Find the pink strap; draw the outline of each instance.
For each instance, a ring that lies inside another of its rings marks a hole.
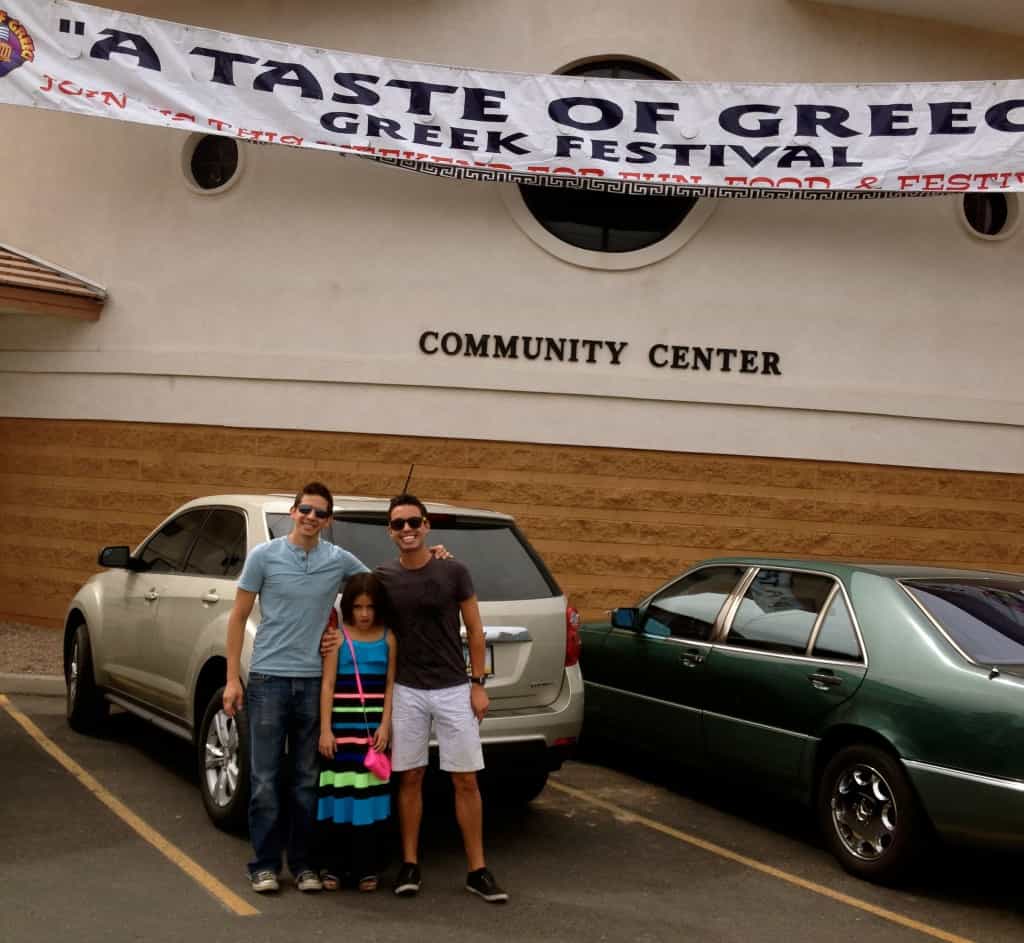
[[[365,698],[361,684],[361,680],[358,668],[358,664],[355,653],[353,643],[346,629],[343,624],[341,628],[349,648],[351,654],[360,700],[365,704]]]
[[[363,692],[357,659],[355,653],[352,641],[343,623],[341,629],[348,644],[352,659],[360,701],[363,707],[364,719],[364,724],[366,728],[368,742],[372,747],[372,740],[366,711],[365,698]]]

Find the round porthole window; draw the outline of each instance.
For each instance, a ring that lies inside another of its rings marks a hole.
[[[663,259],[681,247],[710,215],[716,201],[689,196],[657,196],[523,184],[505,188],[504,199],[514,219],[532,240],[553,255],[577,265],[608,270],[637,268]],[[648,64],[624,58],[610,58],[591,61],[561,70],[558,74],[619,79],[650,80],[671,80],[672,76]]]
[[[183,150],[183,170],[186,181],[193,190],[206,194],[222,192],[238,181],[242,167],[241,151],[234,139],[216,135],[202,135],[196,134],[189,137]]]
[[[520,191],[527,208],[544,229],[567,244],[584,250],[609,253],[633,252],[655,244],[673,232],[683,221],[697,203],[696,197],[664,197],[610,193],[593,190],[566,190],[543,186],[520,185]]]
[[[963,196],[961,206],[961,217],[971,234],[979,238],[990,240],[999,240],[1007,238],[1016,230],[1019,214],[1019,199],[1016,193],[968,193]]]

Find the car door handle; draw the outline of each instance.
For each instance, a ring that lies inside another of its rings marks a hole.
[[[704,655],[698,651],[694,650],[688,650],[680,655],[678,660],[686,667],[695,667],[704,661]]]
[[[808,676],[808,680],[811,682],[812,686],[819,690],[826,690],[831,687],[835,687],[842,684],[842,678],[836,676],[830,672],[817,672]]]
[[[209,592],[200,597],[202,602],[208,604],[216,603],[220,601],[219,596],[216,590],[210,590]]]
[[[159,594],[154,588],[145,593],[143,598],[147,601],[151,602],[156,600],[159,598]]]

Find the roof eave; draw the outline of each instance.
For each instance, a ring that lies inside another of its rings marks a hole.
[[[0,283],[0,313],[9,314],[39,316],[54,316],[87,321],[95,321],[99,319],[105,303],[105,298],[85,297],[54,291],[45,291],[22,288]]]
[[[102,286],[68,270],[8,245],[0,244],[0,314],[55,316],[80,320],[94,321],[99,318],[108,296],[107,290]]]

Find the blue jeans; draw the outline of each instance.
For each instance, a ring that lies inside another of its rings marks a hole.
[[[281,873],[282,852],[286,849],[289,870],[294,876],[309,868],[309,846],[315,822],[319,766],[318,759],[320,678],[296,678],[250,673],[246,693],[246,705],[250,727],[250,752],[251,794],[249,806],[249,826],[255,857],[248,865],[250,873],[263,870]],[[287,821],[282,820],[281,791],[286,741],[291,770],[290,792]]]

